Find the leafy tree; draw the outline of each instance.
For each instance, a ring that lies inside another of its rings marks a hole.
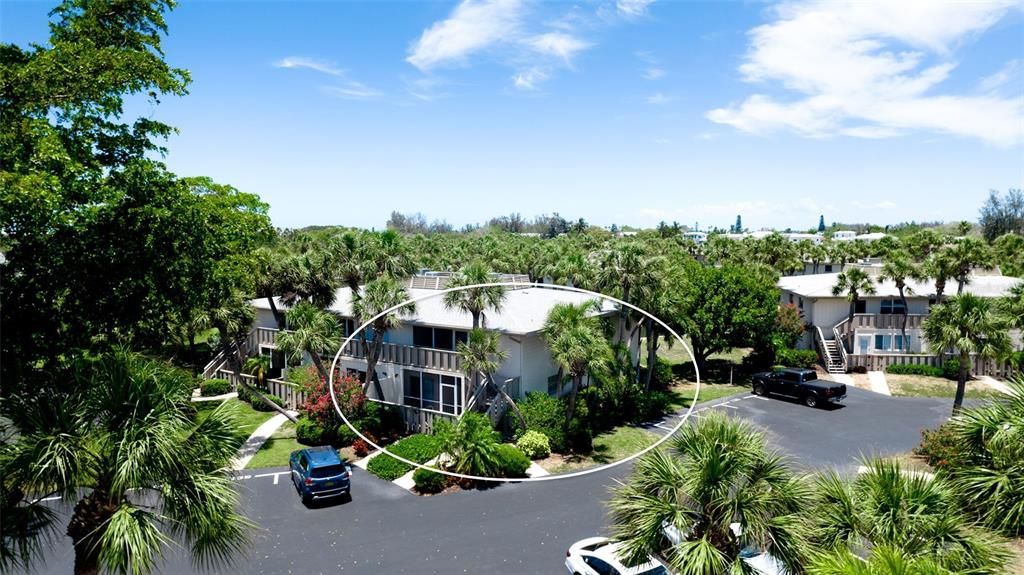
[[[982,233],[986,241],[992,242],[999,236],[1010,233],[1024,236],[1024,191],[1017,189],[1010,189],[1005,198],[1001,197],[997,191],[991,190],[988,198],[981,209],[979,222],[982,228]]]
[[[813,538],[825,552],[834,554],[818,559],[810,571],[814,573],[847,573],[830,569],[849,562],[849,554],[864,549],[872,550],[879,548],[914,562],[933,562],[947,573],[1001,573],[1009,555],[999,539],[986,531],[976,529],[960,507],[954,491],[946,480],[904,470],[898,463],[879,459],[866,462],[867,471],[847,481],[831,471],[818,476],[811,491],[817,498],[807,507]]]
[[[941,304],[934,306],[923,324],[923,332],[929,347],[939,353],[947,349],[955,349],[959,354],[960,367],[952,414],[957,415],[962,406],[967,380],[970,374],[970,355],[975,354],[982,358],[1002,357],[1010,352],[1010,343],[1005,324],[997,315],[990,300],[967,293],[953,297]]]
[[[856,310],[856,305],[862,294],[874,294],[876,290],[872,278],[859,268],[855,268],[839,273],[831,292],[836,296],[845,296],[850,303],[848,320],[849,336],[848,348],[853,349],[853,337],[854,333],[852,323]]]
[[[43,397],[4,403],[4,414],[15,432],[0,450],[0,503],[3,516],[0,561],[4,568],[29,564],[57,517],[44,510],[41,498],[54,494],[69,502],[77,502],[66,530],[74,543],[75,573],[119,572],[151,573],[163,550],[175,543],[186,546],[200,565],[222,565],[245,545],[251,524],[236,512],[237,495],[227,469],[243,438],[229,410],[223,405],[197,421],[190,399],[195,378],[164,363],[124,351],[116,351],[98,360],[79,360],[75,368],[59,374],[64,381]]]
[[[731,264],[715,267],[691,263],[685,267],[685,281],[678,287],[679,299],[675,320],[689,337],[698,369],[703,372],[706,368],[708,356],[735,348],[761,343],[759,338],[771,335],[780,296],[772,278],[753,273],[747,268]]]
[[[563,372],[572,378],[572,386],[566,412],[566,429],[570,425],[575,414],[577,396],[585,376],[608,365],[611,354],[610,346],[606,340],[598,318],[591,314],[600,310],[600,303],[595,299],[580,304],[562,303],[557,304],[549,311],[542,332],[554,360]]]
[[[384,312],[409,300],[408,292],[396,279],[389,275],[384,275],[367,283],[360,292],[356,292],[353,303],[354,314],[360,318],[375,318],[368,329],[373,330],[369,335],[365,329],[360,332],[360,340],[366,356],[367,370],[364,391],[373,384],[377,399],[386,400],[376,370],[386,333],[400,324],[400,316],[414,314],[416,310],[415,303],[408,303],[389,313]]]
[[[768,450],[764,436],[745,422],[712,411],[692,425],[682,427],[668,451],[655,451],[640,459],[627,481],[614,489],[610,503],[613,538],[623,543],[624,558],[631,563],[640,563],[653,553],[665,558],[674,573],[746,573],[751,569],[742,562],[743,551],[749,547],[764,550],[778,558],[794,573],[803,563],[804,536],[800,514],[811,495],[802,479],[787,468],[782,459]],[[666,525],[675,530],[680,541],[674,545],[663,535]]]
[[[992,242],[992,250],[995,264],[1000,266],[1000,270],[1003,275],[1020,277],[1024,275],[1024,236],[1013,233],[1009,233],[998,237]]]

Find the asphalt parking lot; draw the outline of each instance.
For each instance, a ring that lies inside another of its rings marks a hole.
[[[218,573],[407,573],[411,574],[488,573],[530,574],[563,572],[564,551],[576,540],[603,532],[606,521],[603,503],[614,478],[628,474],[628,466],[585,476],[543,483],[504,485],[492,489],[421,498],[355,468],[352,501],[306,509],[300,502],[284,469],[259,470],[240,477],[244,512],[259,525],[251,552],[236,559],[230,567],[213,570]],[[848,472],[856,468],[859,455],[902,453],[918,443],[921,428],[935,426],[949,416],[951,399],[893,398],[850,387],[844,406],[815,410],[787,400],[742,394],[697,407],[696,416],[709,409],[722,410],[751,422],[766,431],[772,444],[790,457],[795,465],[807,469],[833,467]],[[52,544],[45,564],[35,566],[33,573],[72,573],[73,555],[69,539],[62,535]],[[198,573],[182,550],[170,548],[159,573]],[[675,423],[671,417],[659,425],[670,428]]]

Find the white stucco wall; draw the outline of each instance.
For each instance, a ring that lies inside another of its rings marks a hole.
[[[536,392],[547,393],[548,378],[557,373],[558,367],[552,359],[549,349],[539,334],[525,336],[523,342],[522,371],[520,389],[523,395],[529,392]]]

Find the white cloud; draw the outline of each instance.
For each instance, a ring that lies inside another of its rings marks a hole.
[[[518,89],[528,91],[536,90],[541,82],[549,78],[549,74],[540,68],[535,67],[516,73],[513,77],[514,86]]]
[[[659,92],[646,97],[645,100],[648,104],[657,105],[663,105],[671,102],[673,98],[662,93]]]
[[[326,86],[321,89],[327,94],[347,99],[356,99],[361,100],[374,99],[382,96],[382,93],[359,82],[351,81],[341,86]]]
[[[616,0],[616,9],[619,14],[629,18],[633,18],[645,15],[650,4],[654,3],[654,0]]]
[[[424,71],[440,65],[452,63],[464,63],[466,57],[471,54],[517,37],[523,14],[523,6],[519,0],[463,0],[447,19],[433,23],[411,47],[407,62]]]
[[[777,82],[792,95],[787,100],[755,93],[740,103],[709,111],[706,118],[753,134],[788,129],[809,137],[849,136],[865,138],[889,137],[920,130],[976,138],[991,144],[1006,146],[1024,141],[1024,97],[1005,98],[994,95],[958,95],[933,93],[956,67],[952,54],[961,44],[989,28],[1007,12],[1011,2],[953,3],[912,0],[900,2],[833,3],[819,2],[781,5],[775,9],[775,20],[750,31],[751,45],[740,70],[745,81],[753,83]]]
[[[524,39],[524,43],[540,53],[555,56],[559,58],[568,65],[578,52],[590,47],[590,44],[569,34],[561,32],[551,32]]]
[[[662,68],[653,67],[645,70],[642,75],[645,79],[651,80],[655,80],[661,78],[665,75],[665,71]]]
[[[978,86],[978,90],[985,93],[992,92],[1003,86],[1016,76],[1020,67],[1020,60],[1014,59],[1009,61],[997,72],[980,80]]]
[[[337,76],[342,76],[346,72],[332,63],[318,59],[296,56],[291,56],[279,60],[273,63],[274,67],[290,69],[308,69],[327,74]]]

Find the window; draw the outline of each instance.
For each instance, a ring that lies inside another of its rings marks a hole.
[[[344,337],[348,337],[354,332],[356,327],[355,323],[353,319],[346,318],[343,319]]]
[[[876,334],[875,337],[875,344],[874,346],[876,351],[887,351],[891,350],[892,336],[888,335]]]
[[[619,575],[619,572],[613,567],[606,562],[594,556],[587,555],[583,557],[585,563],[599,575]]]
[[[804,301],[802,297],[801,296],[798,300],[798,307],[799,309],[803,309],[804,307]]]
[[[825,264],[824,269],[825,269],[825,273],[829,273],[833,272],[833,265],[831,264]]]
[[[413,340],[414,346],[421,347],[433,347],[433,332],[432,328],[421,326],[413,326]]]
[[[316,467],[312,469],[310,476],[314,478],[326,478],[340,476],[345,472],[345,466],[338,464],[330,465],[320,467]]]
[[[791,306],[794,302],[794,297],[792,293],[790,293],[788,297],[789,303]]]
[[[347,376],[351,376],[361,382],[366,382],[366,371],[358,370],[351,368],[346,368],[345,372]]]
[[[308,469],[308,460],[305,454],[301,454],[298,459],[298,464],[300,469],[304,471]]]
[[[859,313],[861,314],[866,313],[866,300],[859,299],[855,305],[855,313]]]
[[[905,314],[906,309],[901,300],[897,299],[883,299],[881,302],[881,307],[880,314]]]
[[[444,375],[405,369],[403,388],[404,395],[403,405],[456,415],[462,414],[462,378],[457,376]]]
[[[466,341],[467,336],[467,332],[459,330],[454,330],[446,328],[436,328],[425,326],[413,326],[413,345],[419,347],[425,347],[451,351],[455,351],[457,343]]]
[[[895,335],[894,338],[895,345],[894,350],[899,351],[907,350],[911,349],[911,336],[909,336]]]

